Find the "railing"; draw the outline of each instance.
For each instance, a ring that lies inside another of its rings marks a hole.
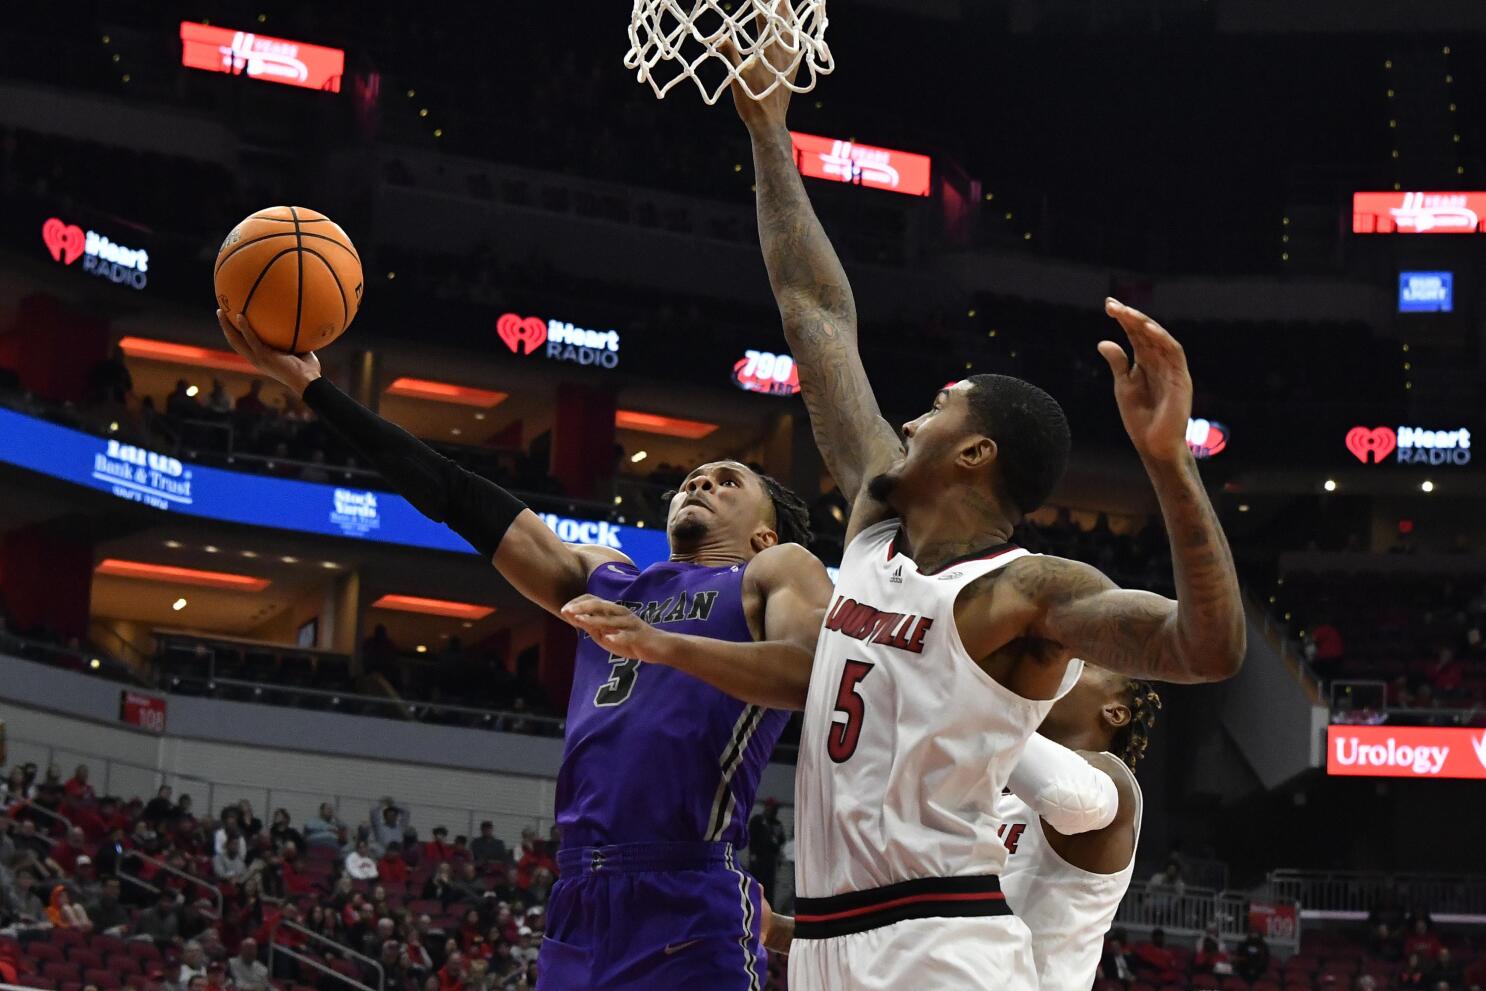
[[[1313,704],[1320,705],[1325,698],[1325,685],[1323,680],[1314,670],[1296,648],[1287,628],[1276,621],[1258,596],[1251,593],[1246,598],[1250,606],[1248,613],[1251,619],[1257,618],[1262,633],[1297,678]]]
[[[59,748],[43,742],[11,735],[8,740],[13,765],[29,760],[43,766],[65,758],[65,763],[89,763],[94,780],[103,782],[98,793],[131,797],[155,794],[162,785],[170,784],[179,796],[183,785],[205,793],[204,804],[192,803],[213,815],[224,806],[247,797],[259,809],[285,808],[298,823],[316,813],[320,804],[328,801],[352,831],[368,820],[368,810],[381,804],[381,796],[315,793],[256,784],[218,781],[79,750]],[[545,834],[554,823],[551,817],[518,810],[429,805],[424,803],[403,803],[401,807],[412,813],[422,834],[436,825],[448,826],[451,832],[475,837],[479,822],[490,819],[495,825],[497,835],[512,841],[527,826]]]
[[[1353,871],[1314,871],[1282,869],[1269,873],[1266,888],[1276,899],[1298,901],[1304,906],[1302,914],[1305,918],[1359,921],[1366,919],[1374,908],[1387,904],[1427,907],[1435,921],[1486,923],[1486,874],[1389,873]]]
[[[1335,724],[1460,726],[1467,725],[1479,725],[1486,713],[1486,708],[1479,704],[1468,708],[1450,707],[1434,707],[1424,708],[1390,705],[1388,701],[1388,683],[1377,680],[1342,679],[1333,681],[1330,687],[1330,721]]]
[[[135,850],[131,850],[124,853],[124,860],[137,860],[154,866],[158,871],[162,871],[180,878],[197,887],[211,892],[214,898],[218,919],[223,918],[224,898],[220,887],[201,877],[175,867],[163,861]],[[136,877],[130,877],[134,882],[149,887],[154,887]]]
[[[1176,936],[1180,942],[1192,939],[1216,925],[1219,936],[1230,944],[1243,941],[1249,933],[1251,898],[1245,894],[1204,888],[1186,887],[1179,891],[1171,887],[1134,881],[1121,903],[1112,926],[1145,932],[1161,928],[1169,939]],[[1278,956],[1287,956],[1299,950],[1299,911],[1293,933],[1271,927],[1266,939]]]
[[[365,991],[385,991],[385,971],[379,962],[352,949],[296,923],[281,918],[270,928],[268,969],[271,975],[274,971],[274,957],[277,952],[314,969],[323,974]],[[291,930],[314,942],[327,946],[333,953],[362,961],[371,966],[377,975],[377,983],[374,987],[339,972],[317,960],[277,941],[276,936],[281,928]]]
[[[74,827],[72,821],[59,813],[49,810],[38,804],[33,799],[22,798],[16,801],[16,805],[25,807],[53,822],[60,825],[64,836]]]

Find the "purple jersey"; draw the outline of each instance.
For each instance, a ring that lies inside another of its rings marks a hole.
[[[726,842],[745,847],[748,821],[761,773],[789,717],[786,712],[745,704],[687,674],[668,667],[614,657],[581,633],[567,717],[564,757],[557,781],[556,813],[564,848],[635,843]],[[589,577],[588,592],[627,607],[649,622],[669,631],[737,642],[752,642],[741,599],[745,565],[710,567],[663,561],[640,571],[626,562],[601,564]]]

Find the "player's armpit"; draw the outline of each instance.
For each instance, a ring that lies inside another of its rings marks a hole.
[[[1010,564],[1005,571],[1008,584],[1029,604],[1032,619],[1026,633],[1059,644],[1073,654],[1101,667],[1134,676],[1175,683],[1205,683],[1231,677],[1242,663],[1242,640],[1236,648],[1226,637],[1207,637],[1184,628],[1179,601],[1149,592],[1122,589],[1092,566],[1051,556],[1028,556]]]

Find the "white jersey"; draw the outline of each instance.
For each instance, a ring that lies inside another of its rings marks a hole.
[[[995,805],[1028,740],[1056,699],[1034,701],[1022,698],[987,675],[964,649],[954,618],[955,601],[964,587],[1030,553],[1007,544],[952,563],[937,573],[922,574],[913,561],[894,549],[900,522],[895,519],[866,528],[847,548],[816,652],[803,724],[796,780],[797,896],[817,899],[922,878],[999,874],[1007,857],[998,836]],[[1083,662],[1073,660],[1056,695],[1060,698],[1078,681]]]
[[[1093,985],[1106,934],[1133,877],[1135,852],[1121,871],[1109,875],[1090,872],[1069,864],[1049,845],[1041,819],[1023,800],[1006,793],[996,805],[1003,843],[1009,854],[1001,875],[1002,889],[1012,910],[1030,929],[1041,991],[1087,991]],[[1144,799],[1132,772],[1120,761],[1119,766],[1132,783],[1136,805],[1133,823],[1138,846]]]

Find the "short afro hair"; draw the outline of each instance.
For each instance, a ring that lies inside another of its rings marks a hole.
[[[1022,517],[1032,513],[1046,501],[1066,469],[1071,445],[1071,436],[1067,418],[1060,404],[1047,392],[1021,379],[997,374],[978,374],[965,379],[973,386],[967,396],[972,427],[996,442],[998,450],[997,462],[1004,490]]]

